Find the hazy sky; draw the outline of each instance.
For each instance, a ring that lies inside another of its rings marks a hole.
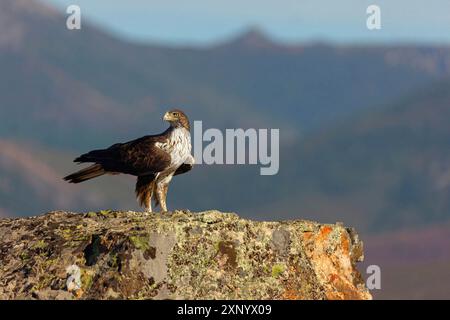
[[[171,43],[207,43],[229,37],[249,26],[257,26],[278,39],[290,41],[321,40],[329,40],[337,42],[384,42],[388,41],[425,42],[443,42],[450,43],[450,0],[329,0],[325,1],[321,0],[40,0],[56,4],[63,12],[69,4],[78,4],[81,8],[83,17],[87,18],[104,28],[132,39],[143,41],[161,41]],[[382,29],[378,31],[369,31],[366,27],[366,9],[371,3],[381,6]]]

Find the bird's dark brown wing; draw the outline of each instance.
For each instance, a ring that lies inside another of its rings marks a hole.
[[[193,166],[194,165],[188,164],[182,164],[175,172],[174,174],[175,176],[181,174],[183,174],[191,170],[192,170]]]
[[[164,135],[147,136],[125,143],[118,143],[106,149],[92,151],[77,158],[74,162],[94,162],[101,165],[107,172],[114,172],[125,173],[139,176],[153,174],[164,170],[169,165],[171,160],[170,155],[156,146],[156,142],[163,142],[168,138]]]

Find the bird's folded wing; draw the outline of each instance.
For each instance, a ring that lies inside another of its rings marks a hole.
[[[114,172],[120,172],[138,175],[146,175],[162,171],[170,165],[171,159],[170,155],[156,146],[156,142],[160,142],[161,137],[149,136],[126,143],[113,145],[108,149],[109,153],[109,157],[102,159],[102,163],[106,170]]]

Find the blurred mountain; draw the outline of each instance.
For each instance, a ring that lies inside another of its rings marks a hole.
[[[293,217],[293,207],[299,208],[297,217],[308,217],[328,222],[336,220],[348,221],[363,231],[395,229],[404,224],[411,225],[427,224],[448,220],[448,155],[445,144],[450,137],[444,121],[448,111],[448,84],[443,80],[450,75],[450,48],[425,46],[337,46],[321,44],[286,44],[275,41],[256,28],[225,42],[206,48],[178,48],[155,45],[137,45],[116,38],[84,21],[81,31],[68,31],[65,26],[65,16],[51,8],[30,0],[0,1],[0,122],[0,137],[9,151],[0,153],[0,214],[27,215],[58,207],[65,210],[93,210],[109,207],[117,209],[137,208],[133,193],[133,179],[129,177],[106,177],[78,186],[67,186],[57,179],[77,168],[70,161],[81,152],[164,130],[161,116],[167,108],[181,106],[193,120],[203,120],[204,127],[226,128],[243,127],[281,128],[280,174],[272,177],[261,177],[256,166],[199,166],[190,174],[175,178],[169,198],[172,207],[183,207],[198,211],[211,207],[246,213],[248,218],[268,219]],[[119,181],[111,189],[110,178]],[[432,88],[422,93],[413,93],[428,87]]]
[[[450,229],[448,223],[428,227],[405,229],[398,231],[363,237],[364,243],[365,261],[360,270],[364,275],[368,265],[379,265],[381,272],[381,290],[371,290],[374,299],[447,299],[450,295],[450,288],[448,284],[450,280],[450,253],[448,249],[450,245]]]
[[[364,230],[377,231],[438,223],[449,220],[450,216],[450,149],[447,144],[450,139],[450,129],[447,122],[450,117],[450,81],[443,81],[426,89],[399,100],[391,105],[356,116],[305,140],[299,144],[288,163],[298,162],[296,171],[293,166],[287,171],[294,172],[295,189],[274,205],[280,207],[300,206],[312,216],[326,218],[330,211]]]
[[[29,215],[39,214],[39,210],[50,210],[57,207],[66,207],[75,206],[88,207],[102,204],[101,196],[92,196],[92,190],[75,190],[61,180],[60,173],[57,163],[60,162],[69,161],[70,158],[59,152],[52,152],[47,149],[38,148],[22,142],[13,142],[5,140],[0,140],[0,170],[1,174],[0,187],[0,194],[1,204],[3,215],[11,215],[15,213],[25,212]]]
[[[255,28],[236,38],[209,48],[174,48],[151,45],[145,46],[132,44],[115,38],[83,21],[82,31],[70,31],[65,28],[65,16],[35,1],[23,0],[7,0],[0,3],[0,23],[5,24],[0,41],[0,87],[1,107],[0,114],[7,124],[0,126],[0,135],[15,138],[34,139],[53,146],[69,148],[83,149],[111,142],[115,139],[126,139],[162,129],[160,117],[164,109],[176,105],[182,106],[193,119],[203,120],[211,127],[259,126],[264,127],[282,127],[287,134],[295,135],[315,129],[360,109],[377,106],[448,74],[450,69],[450,50],[446,48],[420,47],[342,47],[317,44],[291,45],[277,43]]]

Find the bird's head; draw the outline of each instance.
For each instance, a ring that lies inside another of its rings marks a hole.
[[[164,115],[163,120],[168,121],[172,127],[183,127],[187,129],[188,130],[190,130],[190,126],[189,121],[187,117],[183,111],[176,109],[172,109],[174,110],[167,111]]]

